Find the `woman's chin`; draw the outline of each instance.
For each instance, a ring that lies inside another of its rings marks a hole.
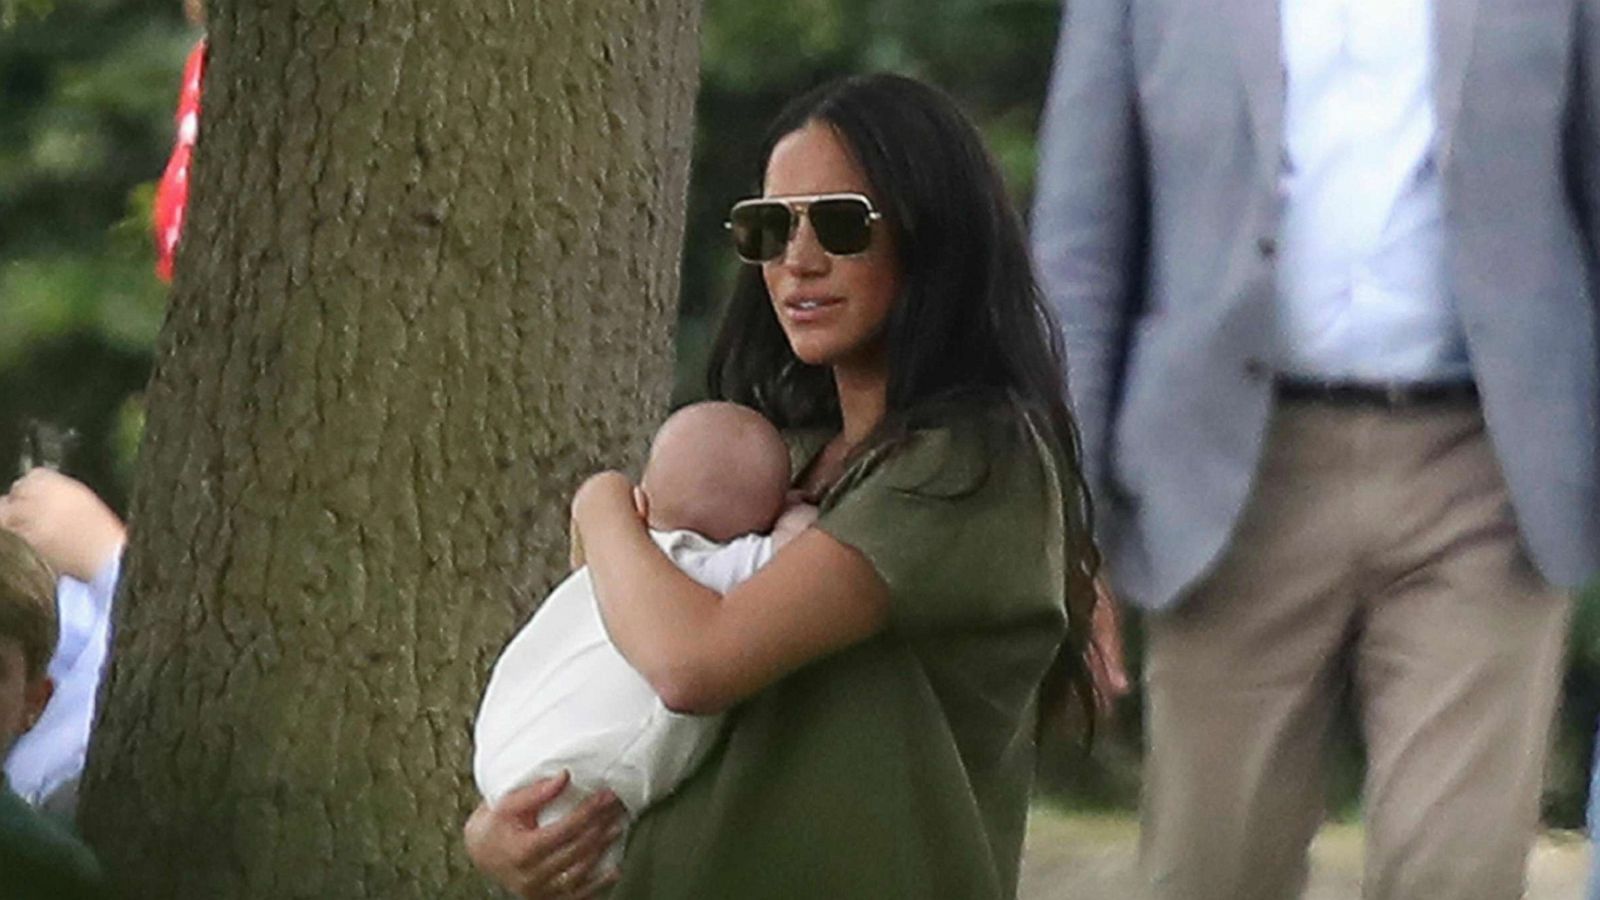
[[[823,367],[833,365],[839,356],[837,348],[823,343],[804,339],[796,341],[791,337],[790,344],[791,350],[797,359],[806,365]]]
[[[801,362],[809,366],[834,368],[842,366],[853,369],[876,369],[884,366],[885,352],[884,343],[881,338],[862,342],[847,342],[835,340],[824,340],[806,339],[811,336],[801,335],[798,340],[791,336],[790,347],[795,357]]]

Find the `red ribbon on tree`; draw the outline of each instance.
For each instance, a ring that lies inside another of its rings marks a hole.
[[[188,196],[189,167],[198,132],[201,92],[205,63],[206,43],[203,38],[192,49],[187,60],[176,114],[177,134],[174,148],[157,190],[153,214],[157,256],[156,273],[164,281],[171,282],[175,254],[182,235]]]

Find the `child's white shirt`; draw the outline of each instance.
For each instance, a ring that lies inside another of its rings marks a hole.
[[[38,722],[15,742],[4,762],[5,776],[13,790],[28,803],[70,823],[75,815],[78,781],[83,771],[97,693],[108,652],[113,599],[120,572],[121,548],[88,583],[63,575],[57,584],[58,642],[47,669],[56,687]]]

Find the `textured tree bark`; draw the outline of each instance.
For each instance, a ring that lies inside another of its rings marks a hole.
[[[698,4],[691,0],[241,0],[211,4],[210,55],[190,221],[157,358],[114,647],[80,812],[86,834],[118,884],[135,898],[429,898],[490,895],[459,849],[460,825],[475,799],[470,782],[470,721],[493,655],[563,568],[568,497],[585,473],[635,460],[670,388],[671,331],[697,76]]]

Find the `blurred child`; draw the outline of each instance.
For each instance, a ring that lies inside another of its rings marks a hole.
[[[45,669],[58,635],[54,604],[55,578],[46,564],[18,535],[0,530],[0,755],[38,722],[52,694],[52,682]],[[69,832],[30,807],[5,784],[0,784],[0,895],[10,900],[73,900],[100,895],[101,879],[98,864],[88,849]]]
[[[55,589],[60,636],[47,670],[55,685],[54,695],[34,726],[5,756],[5,772],[13,790],[28,802],[70,822],[75,811],[77,782],[82,772],[98,687],[108,649],[111,607],[126,533],[121,521],[86,485],[51,469],[35,468],[20,478],[0,500],[0,528],[19,534],[61,577]]]

